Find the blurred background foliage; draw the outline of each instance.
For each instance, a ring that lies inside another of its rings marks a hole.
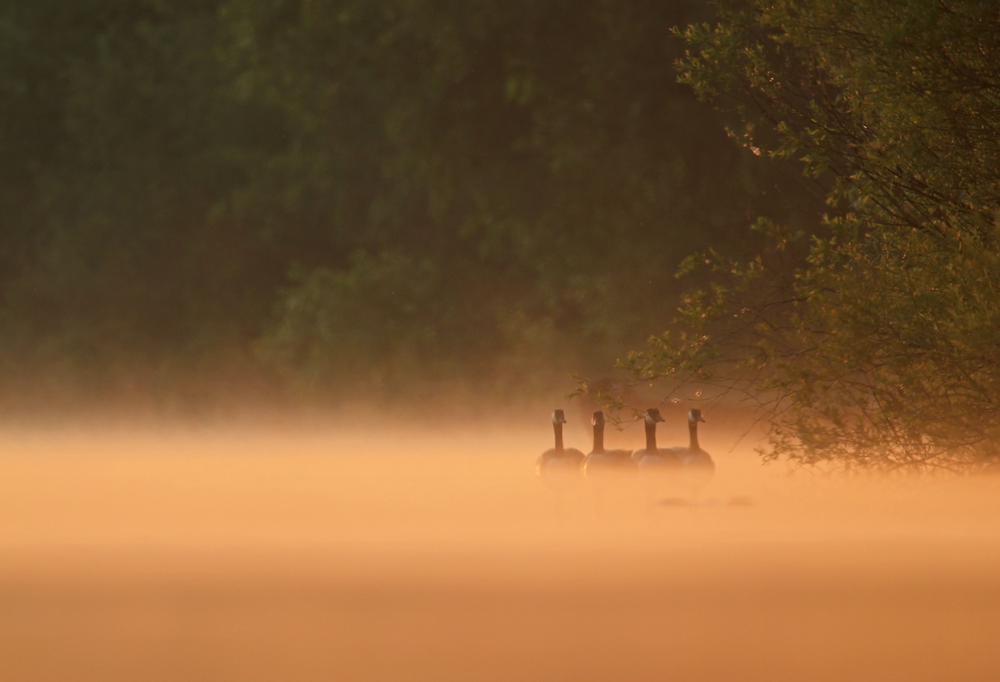
[[[687,254],[712,246],[735,257],[758,249],[760,239],[745,228],[761,214],[808,231],[816,221],[818,199],[796,172],[767,164],[727,139],[723,120],[677,80],[674,64],[685,46],[669,29],[710,18],[707,3],[694,0],[131,0],[12,0],[0,5],[0,263],[0,373],[8,400],[150,400],[198,406],[226,391],[277,399],[283,396],[422,397],[433,387],[462,386],[508,400],[554,386],[572,387],[571,372],[606,372],[623,353],[669,325],[680,291],[673,272]]]

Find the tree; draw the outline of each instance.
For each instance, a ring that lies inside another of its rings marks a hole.
[[[268,92],[299,122],[294,150],[262,178],[252,212],[277,225],[291,224],[274,193],[293,196],[296,218],[329,245],[301,262],[300,283],[290,288],[275,325],[258,346],[263,355],[292,373],[327,383],[368,371],[374,383],[470,379],[523,392],[533,381],[551,385],[574,370],[598,368],[657,329],[677,290],[671,273],[686,253],[712,241],[726,241],[737,251],[752,198],[769,181],[749,155],[729,146],[718,124],[676,79],[673,62],[683,48],[669,28],[697,16],[696,3],[530,1],[511,2],[430,0],[374,3],[343,0],[329,3],[242,3],[242,49],[233,54],[259,92]],[[408,332],[393,336],[392,347],[373,354],[358,347],[359,340],[383,333],[382,319],[392,319],[399,305],[374,292],[391,291],[399,271],[388,263],[434,264],[433,290],[412,318],[437,342],[419,345]],[[356,315],[361,302],[384,315]],[[345,298],[352,289],[363,297],[348,306]]]
[[[678,288],[670,273],[685,253],[717,241],[734,255],[744,248],[747,217],[762,211],[784,220],[793,212],[773,200],[778,179],[755,157],[729,144],[717,118],[674,78],[682,44],[669,27],[706,16],[703,3],[686,0],[514,0],[327,0],[83,0],[73,3],[15,0],[0,9],[0,235],[0,378],[18,400],[30,386],[50,395],[181,394],[189,383],[203,402],[213,381],[248,378],[272,387],[292,384],[345,395],[426,395],[433,385],[462,383],[519,400],[534,389],[564,384],[571,371],[597,369],[659,328]]]
[[[996,132],[1000,121],[1000,13],[993,2],[896,0],[779,0],[737,4],[716,26],[694,25],[683,33],[691,49],[681,61],[681,80],[744,122],[739,134],[747,146],[778,161],[795,160],[828,193],[825,231],[811,237],[761,222],[772,241],[768,252],[743,264],[714,256],[707,258],[721,278],[713,290],[692,293],[684,310],[685,335],[658,338],[650,351],[633,355],[629,364],[641,378],[697,378],[739,390],[770,410],[770,457],[786,456],[801,464],[863,465],[884,468],[974,468],[994,463],[1000,431],[1000,258],[1000,170]]]

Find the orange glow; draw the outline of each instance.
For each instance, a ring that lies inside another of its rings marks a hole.
[[[828,479],[761,466],[748,443],[728,453],[735,437],[706,426],[702,441],[718,465],[717,475],[695,504],[685,504],[682,491],[657,491],[651,505],[641,482],[614,483],[596,493],[586,482],[557,496],[534,477],[534,458],[551,443],[546,415],[524,429],[295,431],[235,430],[6,432],[0,439],[0,650],[4,680],[569,680],[988,680],[1000,674],[994,641],[1000,610],[1000,479]],[[589,448],[574,431],[566,444]]]

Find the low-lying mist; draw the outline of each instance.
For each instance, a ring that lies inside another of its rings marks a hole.
[[[1000,478],[827,476],[760,464],[745,418],[706,411],[701,443],[717,462],[716,478],[697,495],[635,478],[610,481],[585,480],[554,491],[537,480],[533,462],[553,440],[548,414],[427,424],[411,418],[334,413],[296,423],[132,426],[7,429],[0,436],[0,657],[11,680],[330,680],[552,680],[995,679],[1000,663],[991,646],[1000,604],[994,573],[1000,556]],[[666,407],[659,435],[662,445],[682,444],[686,435],[682,412]],[[590,450],[586,424],[568,407],[567,445]],[[642,447],[642,429],[608,430],[609,446]]]

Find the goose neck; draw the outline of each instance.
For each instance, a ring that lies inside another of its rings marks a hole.
[[[652,452],[657,450],[656,433],[656,422],[646,421],[645,425],[646,443],[646,450]]]
[[[562,424],[554,421],[553,425],[555,438],[555,451],[559,453],[564,452],[563,431]]]
[[[697,422],[689,422],[689,450],[692,452],[698,452],[700,449],[698,438],[698,429]]]
[[[604,453],[604,425],[595,424],[593,428],[593,452],[599,454]]]

